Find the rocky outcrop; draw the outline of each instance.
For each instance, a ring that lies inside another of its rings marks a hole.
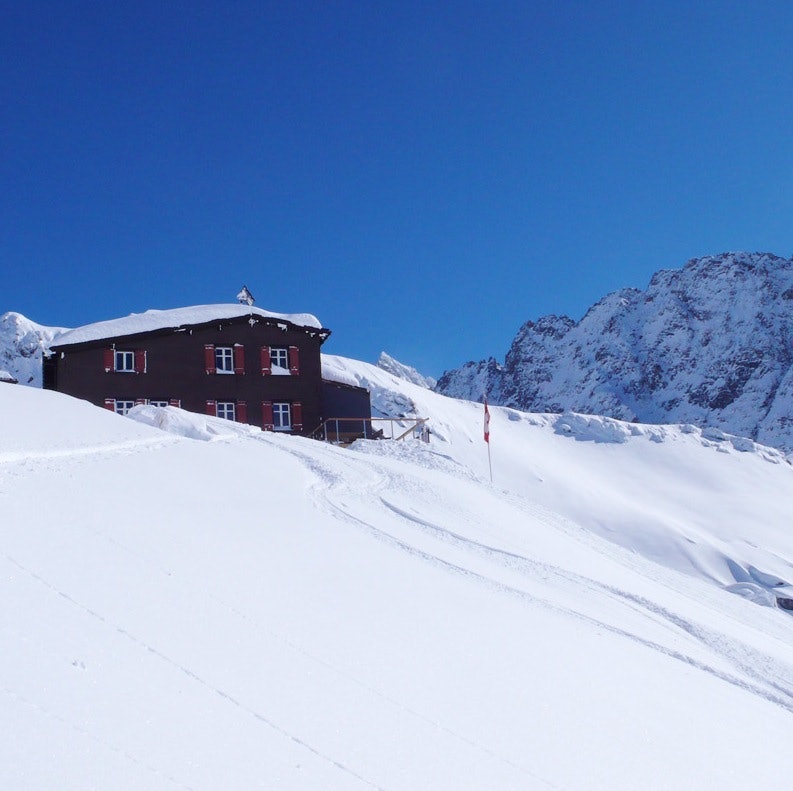
[[[485,390],[492,402],[530,411],[547,412],[575,411],[649,423],[686,423],[714,427],[788,450],[793,450],[793,261],[770,254],[729,253],[690,260],[682,269],[656,272],[646,290],[626,289],[610,294],[591,307],[580,321],[550,315],[522,325],[501,366],[493,359],[465,365],[440,377],[436,390],[451,396],[480,400]]]

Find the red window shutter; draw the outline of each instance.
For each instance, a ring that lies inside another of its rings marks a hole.
[[[104,401],[104,408],[108,409],[115,412],[115,399],[111,398],[105,398]]]
[[[180,399],[170,399],[169,401],[169,405],[175,407],[179,408],[181,407],[181,403]]]
[[[302,409],[302,402],[293,402],[291,409],[292,430],[302,432],[303,428]]]
[[[261,369],[262,375],[270,375],[272,371],[270,348],[267,346],[262,346],[261,349]]]
[[[139,374],[142,373],[146,373],[147,363],[147,354],[145,350],[139,349],[135,350],[134,357],[135,372]]]
[[[298,347],[294,346],[290,346],[288,350],[290,371],[291,375],[299,375],[299,351]]]
[[[214,344],[205,344],[205,366],[207,374],[216,374],[215,349]]]
[[[242,423],[247,423],[247,401],[238,401],[236,407],[236,421]]]
[[[234,374],[245,374],[244,350],[244,346],[241,344],[234,344]]]
[[[212,416],[217,416],[217,404],[216,400],[206,400],[206,414]]]
[[[274,429],[273,414],[273,401],[265,401],[262,403],[263,429],[266,431],[271,431]]]
[[[147,401],[145,398],[137,398],[139,399],[135,399],[135,405],[145,405]]]
[[[110,372],[114,370],[115,366],[115,362],[114,351],[111,347],[103,350],[103,364],[105,372]]]

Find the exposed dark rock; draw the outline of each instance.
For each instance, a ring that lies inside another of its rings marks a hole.
[[[485,390],[492,402],[528,411],[546,412],[575,411],[645,422],[671,422],[710,426],[793,451],[793,320],[789,300],[793,299],[793,260],[766,253],[726,253],[688,261],[681,270],[662,270],[654,274],[646,291],[624,288],[599,300],[578,323],[566,316],[551,315],[526,322],[518,332],[501,366],[494,358],[444,373],[435,389],[451,396],[480,400]]]

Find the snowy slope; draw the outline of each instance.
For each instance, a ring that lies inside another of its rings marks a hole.
[[[690,260],[683,269],[657,271],[646,290],[624,289],[605,296],[577,322],[565,316],[546,316],[521,326],[502,365],[492,358],[444,373],[437,388],[446,394],[480,401],[486,391],[491,401],[529,411],[559,412],[569,410],[649,423],[689,423],[717,428],[793,451],[793,322],[790,307],[793,296],[793,260],[766,253],[730,253]]]
[[[494,484],[489,483],[480,406],[445,398],[363,363],[325,356],[325,370],[371,386],[378,404],[399,401],[431,420],[432,442],[361,442],[347,450],[173,410],[138,407],[135,422],[58,394],[10,386],[0,389],[0,535],[3,692],[0,787],[19,789],[255,789],[616,789],[737,789],[781,786],[793,769],[788,743],[793,732],[793,617],[723,589],[745,573],[755,600],[770,602],[776,580],[790,581],[793,550],[783,519],[793,492],[793,472],[779,453],[741,441],[674,427],[644,427],[576,416],[532,416],[494,407],[491,422]]]
[[[601,417],[572,414],[533,415],[502,407],[491,411],[493,481],[498,486],[562,514],[589,530],[668,566],[728,585],[749,580],[748,568],[768,563],[767,571],[793,580],[786,562],[764,554],[762,563],[751,546],[769,540],[772,546],[785,546],[784,557],[793,557],[787,502],[776,495],[793,484],[793,469],[781,452],[713,429],[703,431],[693,426],[644,426]],[[330,378],[342,370],[349,381],[369,388],[378,412],[428,418],[433,437],[456,462],[484,481],[489,476],[486,447],[482,440],[482,405],[439,396],[367,364],[323,354],[323,375]],[[754,525],[758,498],[763,502],[763,526]],[[719,504],[714,506],[714,491],[718,492]],[[761,529],[770,534],[751,535]]]

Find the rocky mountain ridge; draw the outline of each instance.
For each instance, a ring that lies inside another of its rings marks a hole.
[[[580,321],[554,314],[523,324],[501,364],[494,357],[445,372],[435,388],[443,394],[478,401],[486,391],[491,402],[533,412],[579,412],[649,423],[689,423],[702,427],[713,427],[789,451],[793,448],[793,261],[768,253],[726,253],[691,260],[680,270],[660,270],[652,278],[646,290],[628,288],[611,293],[591,307]]]

